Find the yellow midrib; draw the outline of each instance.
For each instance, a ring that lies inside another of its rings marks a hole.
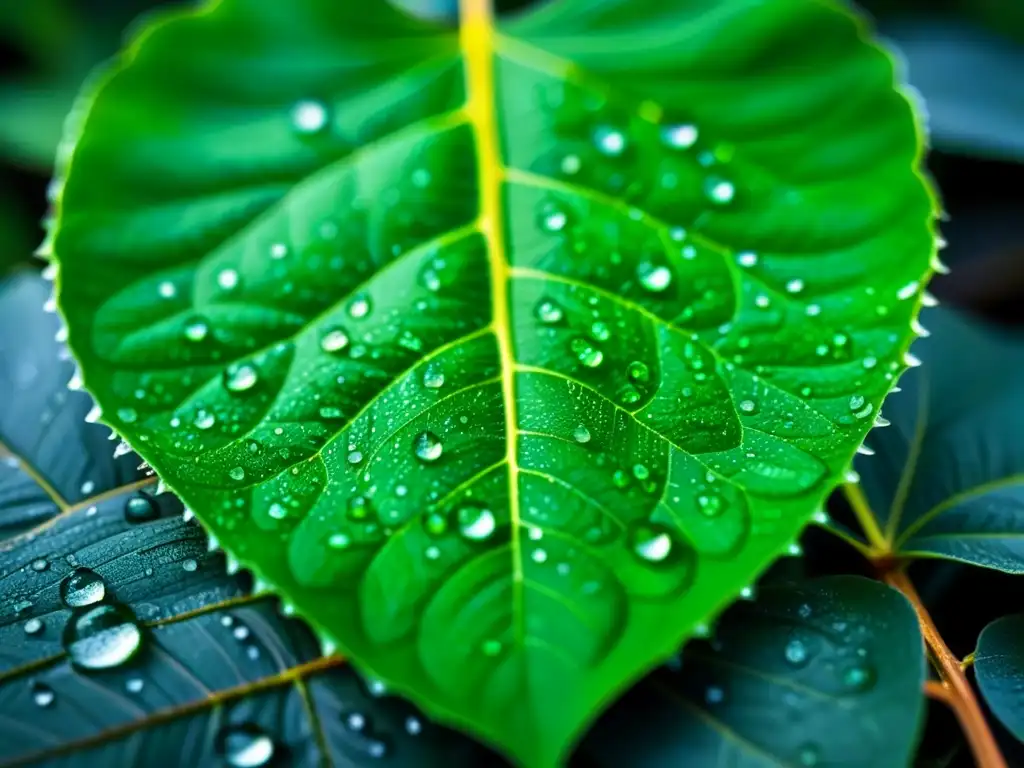
[[[478,225],[487,245],[490,273],[494,331],[497,341],[502,373],[502,387],[505,410],[506,456],[509,482],[508,495],[511,523],[511,550],[513,573],[513,612],[517,633],[521,630],[521,584],[523,579],[520,537],[517,449],[518,426],[514,384],[515,364],[512,346],[508,291],[510,272],[503,239],[501,193],[502,168],[494,82],[494,29],[490,0],[460,0],[460,44],[465,61],[467,96],[466,113],[475,132],[478,158],[479,212]]]

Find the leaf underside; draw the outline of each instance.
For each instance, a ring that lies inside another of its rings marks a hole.
[[[324,637],[435,715],[469,729],[531,766],[554,764],[602,704],[708,622],[793,541],[847,465],[902,364],[933,247],[933,201],[918,169],[920,144],[911,107],[893,85],[892,62],[844,11],[812,0],[555,2],[494,29],[482,3],[465,3],[461,31],[433,26],[376,3],[224,1],[156,23],[99,84],[75,140],[58,206],[59,302],[87,385],[110,423],[153,465],[226,548],[287,598]]]

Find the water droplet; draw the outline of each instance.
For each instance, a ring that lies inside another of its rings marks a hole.
[[[242,364],[235,366],[231,366],[224,371],[223,378],[224,385],[230,392],[237,393],[241,393],[252,389],[258,381],[258,373],[254,366],[247,364]]]
[[[51,706],[55,699],[54,691],[44,683],[36,682],[31,686],[31,694],[33,702],[36,706],[43,708]]]
[[[698,495],[696,498],[698,509],[705,517],[716,517],[727,509],[728,504],[723,497],[715,493],[704,493]]]
[[[459,531],[464,538],[474,541],[484,541],[492,535],[496,527],[496,520],[492,511],[486,507],[475,504],[466,504],[458,509],[457,518]]]
[[[322,350],[329,353],[335,353],[343,350],[349,345],[349,338],[346,332],[340,328],[335,328],[327,331],[321,338],[320,345]]]
[[[122,606],[113,604],[102,604],[70,619],[64,631],[63,642],[72,664],[83,669],[108,669],[124,663],[138,651],[142,643],[142,632],[131,612]]]
[[[328,544],[331,548],[339,550],[344,550],[350,545],[351,541],[350,537],[344,533],[335,533],[328,537]]]
[[[730,182],[717,177],[710,177],[705,183],[704,189],[706,195],[711,202],[720,205],[724,205],[729,203],[734,199],[735,193],[735,186]]]
[[[565,229],[568,224],[568,214],[563,210],[553,204],[546,204],[542,209],[539,219],[540,228],[545,231],[553,233],[560,232]]]
[[[610,156],[619,156],[626,150],[627,142],[625,135],[620,131],[607,126],[601,126],[596,129],[594,133],[594,142],[598,149],[604,154]]]
[[[182,567],[184,571],[189,572],[195,572],[198,568],[198,562],[194,559],[190,558],[182,561]]]
[[[207,324],[202,319],[196,319],[186,324],[184,332],[186,339],[193,342],[201,342],[208,336],[209,328]]]
[[[275,751],[274,743],[260,727],[250,723],[225,726],[218,731],[215,741],[216,750],[231,768],[262,768],[270,763]]]
[[[739,409],[743,412],[749,414],[754,414],[757,410],[757,404],[752,400],[746,399],[739,402]]]
[[[580,337],[576,337],[570,343],[570,348],[573,353],[582,364],[589,368],[596,368],[603,362],[603,352],[589,341]]]
[[[431,463],[437,461],[441,456],[443,452],[443,445],[438,436],[429,431],[423,431],[416,436],[414,440],[414,453],[419,460],[426,463]]]
[[[302,134],[309,135],[315,134],[321,131],[328,125],[328,111],[326,106],[318,101],[308,100],[301,100],[293,107],[291,115],[292,124],[296,131]]]
[[[633,528],[631,532],[631,546],[634,553],[639,557],[647,562],[656,563],[664,562],[671,555],[672,545],[672,539],[667,528],[659,524],[651,523],[641,523]]]
[[[370,506],[366,496],[354,496],[349,499],[347,506],[347,514],[350,519],[356,521],[366,520],[370,513]]]
[[[581,161],[578,155],[572,154],[568,154],[561,160],[560,167],[563,173],[567,175],[574,175],[581,169]]]
[[[117,415],[120,420],[125,423],[128,424],[134,423],[138,417],[137,411],[129,407],[124,408],[117,409]]]
[[[349,316],[355,319],[360,319],[366,317],[370,312],[372,307],[369,296],[365,294],[361,294],[353,298],[349,304],[347,309]]]
[[[531,559],[536,563],[541,564],[547,561],[548,554],[544,549],[538,548],[531,553]]]
[[[144,687],[144,680],[140,678],[129,678],[125,683],[125,688],[127,692],[136,694],[141,692]]]
[[[405,721],[405,731],[411,735],[418,735],[422,730],[422,722],[417,718],[413,716],[408,716]]]
[[[216,418],[212,412],[207,411],[204,409],[200,409],[197,413],[194,419],[194,425],[198,428],[204,430],[211,428],[216,422]]]
[[[663,127],[661,134],[662,139],[665,144],[675,149],[687,149],[691,147],[696,143],[699,133],[697,127],[691,124],[676,124]]]
[[[176,294],[176,287],[171,281],[162,281],[158,287],[158,292],[161,297],[169,299],[174,297]]]
[[[804,665],[810,656],[806,645],[798,639],[792,639],[787,644],[784,651],[785,659],[790,665],[798,667]]]
[[[363,731],[366,725],[366,717],[361,713],[355,712],[346,716],[345,720],[345,724],[348,729],[352,731],[359,732]]]
[[[148,495],[140,492],[140,493],[131,497],[125,502],[124,509],[124,514],[126,521],[134,523],[148,521],[159,517],[159,511],[156,503],[154,499]]]
[[[874,682],[874,672],[872,668],[866,665],[857,664],[846,668],[842,674],[842,683],[849,689],[857,691],[862,691],[872,686]]]
[[[95,489],[95,482],[91,480],[84,481],[80,487],[81,493],[87,495],[91,494]]]
[[[88,568],[80,567],[65,577],[60,584],[60,596],[63,603],[70,608],[80,608],[97,603],[104,599],[106,592],[104,580],[96,573]]]
[[[279,502],[273,502],[268,509],[268,513],[270,517],[276,520],[284,519],[287,515],[287,508]]]
[[[650,475],[649,469],[643,464],[637,463],[632,467],[633,476],[637,479],[641,481],[648,479]]]
[[[361,451],[357,450],[351,450],[347,456],[347,460],[349,464],[353,465],[357,465],[361,463],[363,459],[363,455]]]
[[[232,480],[239,481],[243,480],[245,476],[245,472],[243,468],[239,466],[235,466],[229,471],[229,475]]]
[[[34,617],[27,620],[23,627],[25,634],[31,636],[37,635],[41,633],[45,627],[44,623],[41,619]]]
[[[270,248],[270,258],[277,260],[285,258],[288,254],[289,250],[286,244],[278,242],[271,245]]]
[[[236,270],[228,268],[220,271],[217,276],[217,284],[224,290],[232,290],[238,286],[239,282],[239,275]]]
[[[758,257],[756,253],[749,251],[738,253],[736,258],[739,265],[747,268],[755,266],[758,261]]]
[[[790,279],[786,284],[786,290],[790,293],[798,293],[803,290],[804,284],[803,280],[798,278]]]
[[[584,444],[591,440],[591,433],[585,425],[580,424],[575,427],[573,433],[573,437],[577,443]]]
[[[50,565],[49,561],[44,558],[38,558],[32,561],[31,566],[32,570],[36,572],[43,572],[49,569]]]
[[[542,323],[551,324],[559,322],[563,317],[563,311],[560,306],[550,300],[543,300],[536,306],[536,316]]]
[[[661,292],[668,288],[672,280],[672,274],[668,267],[663,265],[655,265],[648,262],[644,262],[639,265],[637,273],[641,284],[646,290],[653,292]]]
[[[705,692],[705,701],[709,704],[718,704],[725,700],[725,692],[720,686],[709,686]]]
[[[423,377],[423,385],[430,389],[439,389],[444,385],[445,379],[444,373],[440,368],[430,364],[425,371]]]

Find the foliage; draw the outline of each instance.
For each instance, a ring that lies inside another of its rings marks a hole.
[[[445,23],[449,0],[360,3],[227,1],[156,17],[89,87],[71,119],[54,186],[57,293],[82,373],[73,369],[43,280],[21,273],[0,286],[0,490],[0,766],[176,761],[181,765],[499,765],[505,755],[524,765],[909,765],[917,749],[927,696],[955,712],[977,764],[1003,766],[1009,733],[1020,734],[1018,615],[996,619],[963,659],[927,608],[956,572],[1019,574],[1021,340],[945,311],[924,314],[935,337],[915,346],[901,392],[880,403],[899,375],[931,268],[933,202],[919,172],[921,137],[886,54],[867,40],[863,25],[830,0],[555,2],[492,22],[482,2],[464,2],[463,27]],[[0,89],[0,145],[22,166],[46,169],[68,94],[113,36],[70,34],[65,4],[51,0],[30,13],[0,10],[0,26],[36,52],[82,48],[31,86],[53,110],[17,112],[19,87]],[[955,90],[902,31],[912,79],[928,97],[937,146],[1001,157],[1016,153],[1015,104]],[[1019,52],[989,47],[983,68],[991,85]],[[864,556],[877,581],[834,573],[857,570],[840,544]],[[929,36],[947,52],[970,49],[971,35]],[[996,725],[980,707],[968,677],[971,663]],[[97,30],[123,26],[116,14],[88,17]],[[128,441],[110,443],[100,418]],[[29,249],[9,238],[7,257]],[[926,679],[925,646],[938,679]]]

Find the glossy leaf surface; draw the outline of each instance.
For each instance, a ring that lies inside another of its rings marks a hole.
[[[912,110],[893,86],[892,64],[844,10],[811,0],[555,2],[493,29],[483,3],[466,2],[460,31],[412,19],[384,3],[224,1],[156,24],[99,86],[77,138],[59,206],[60,301],[85,378],[109,420],[145,456],[230,551],[293,602],[321,634],[439,717],[471,729],[533,767],[556,763],[599,706],[709,621],[794,539],[847,465],[901,364],[932,249],[932,199],[916,170],[919,148]]]
[[[1015,573],[1024,572],[1024,444],[1020,439],[1024,426],[1024,412],[1020,401],[1024,386],[1024,340],[939,308],[922,316],[933,336],[914,346],[924,365],[905,374],[900,384],[903,391],[886,400],[885,414],[893,426],[872,432],[867,441],[877,454],[859,458],[857,465],[867,506],[878,520],[885,547],[904,555],[947,558]]]
[[[301,623],[281,617],[276,600],[252,595],[247,578],[225,574],[223,555],[208,553],[206,537],[196,522],[183,522],[181,504],[169,493],[156,494],[154,480],[117,486],[128,478],[113,473],[112,442],[90,438],[108,429],[65,416],[56,404],[72,410],[89,398],[65,388],[71,364],[59,361],[54,335],[36,336],[55,320],[41,310],[47,287],[41,279],[23,275],[0,287],[0,318],[18,316],[18,324],[2,323],[0,372],[35,371],[32,387],[12,387],[8,378],[0,389],[7,415],[22,414],[21,422],[4,421],[4,436],[28,447],[33,470],[57,487],[78,488],[82,477],[94,478],[93,498],[79,498],[50,521],[7,503],[14,495],[28,495],[56,514],[62,504],[28,474],[5,465],[0,476],[0,532],[22,529],[21,535],[0,541],[0,765],[67,766],[165,765],[170,766],[371,766],[380,765],[467,767],[495,764],[482,748],[426,720],[412,706],[363,681],[337,657],[321,658],[317,641]],[[40,420],[36,410],[30,430],[27,413],[40,402],[55,408],[52,419]]]
[[[923,713],[925,669],[922,640],[911,605],[899,594],[885,585],[859,577],[836,576],[794,584],[766,586],[753,603],[738,602],[726,613],[716,629],[714,641],[691,643],[675,662],[653,673],[628,693],[600,720],[581,748],[602,768],[684,766],[742,766],[746,768],[776,768],[780,766],[871,766],[879,768],[902,768],[911,762]]]
[[[1000,618],[988,625],[979,636],[977,648],[974,655],[974,669],[979,688],[992,712],[1017,739],[1024,740],[1024,703],[1020,694],[1024,681],[1024,615],[1018,614]]]

